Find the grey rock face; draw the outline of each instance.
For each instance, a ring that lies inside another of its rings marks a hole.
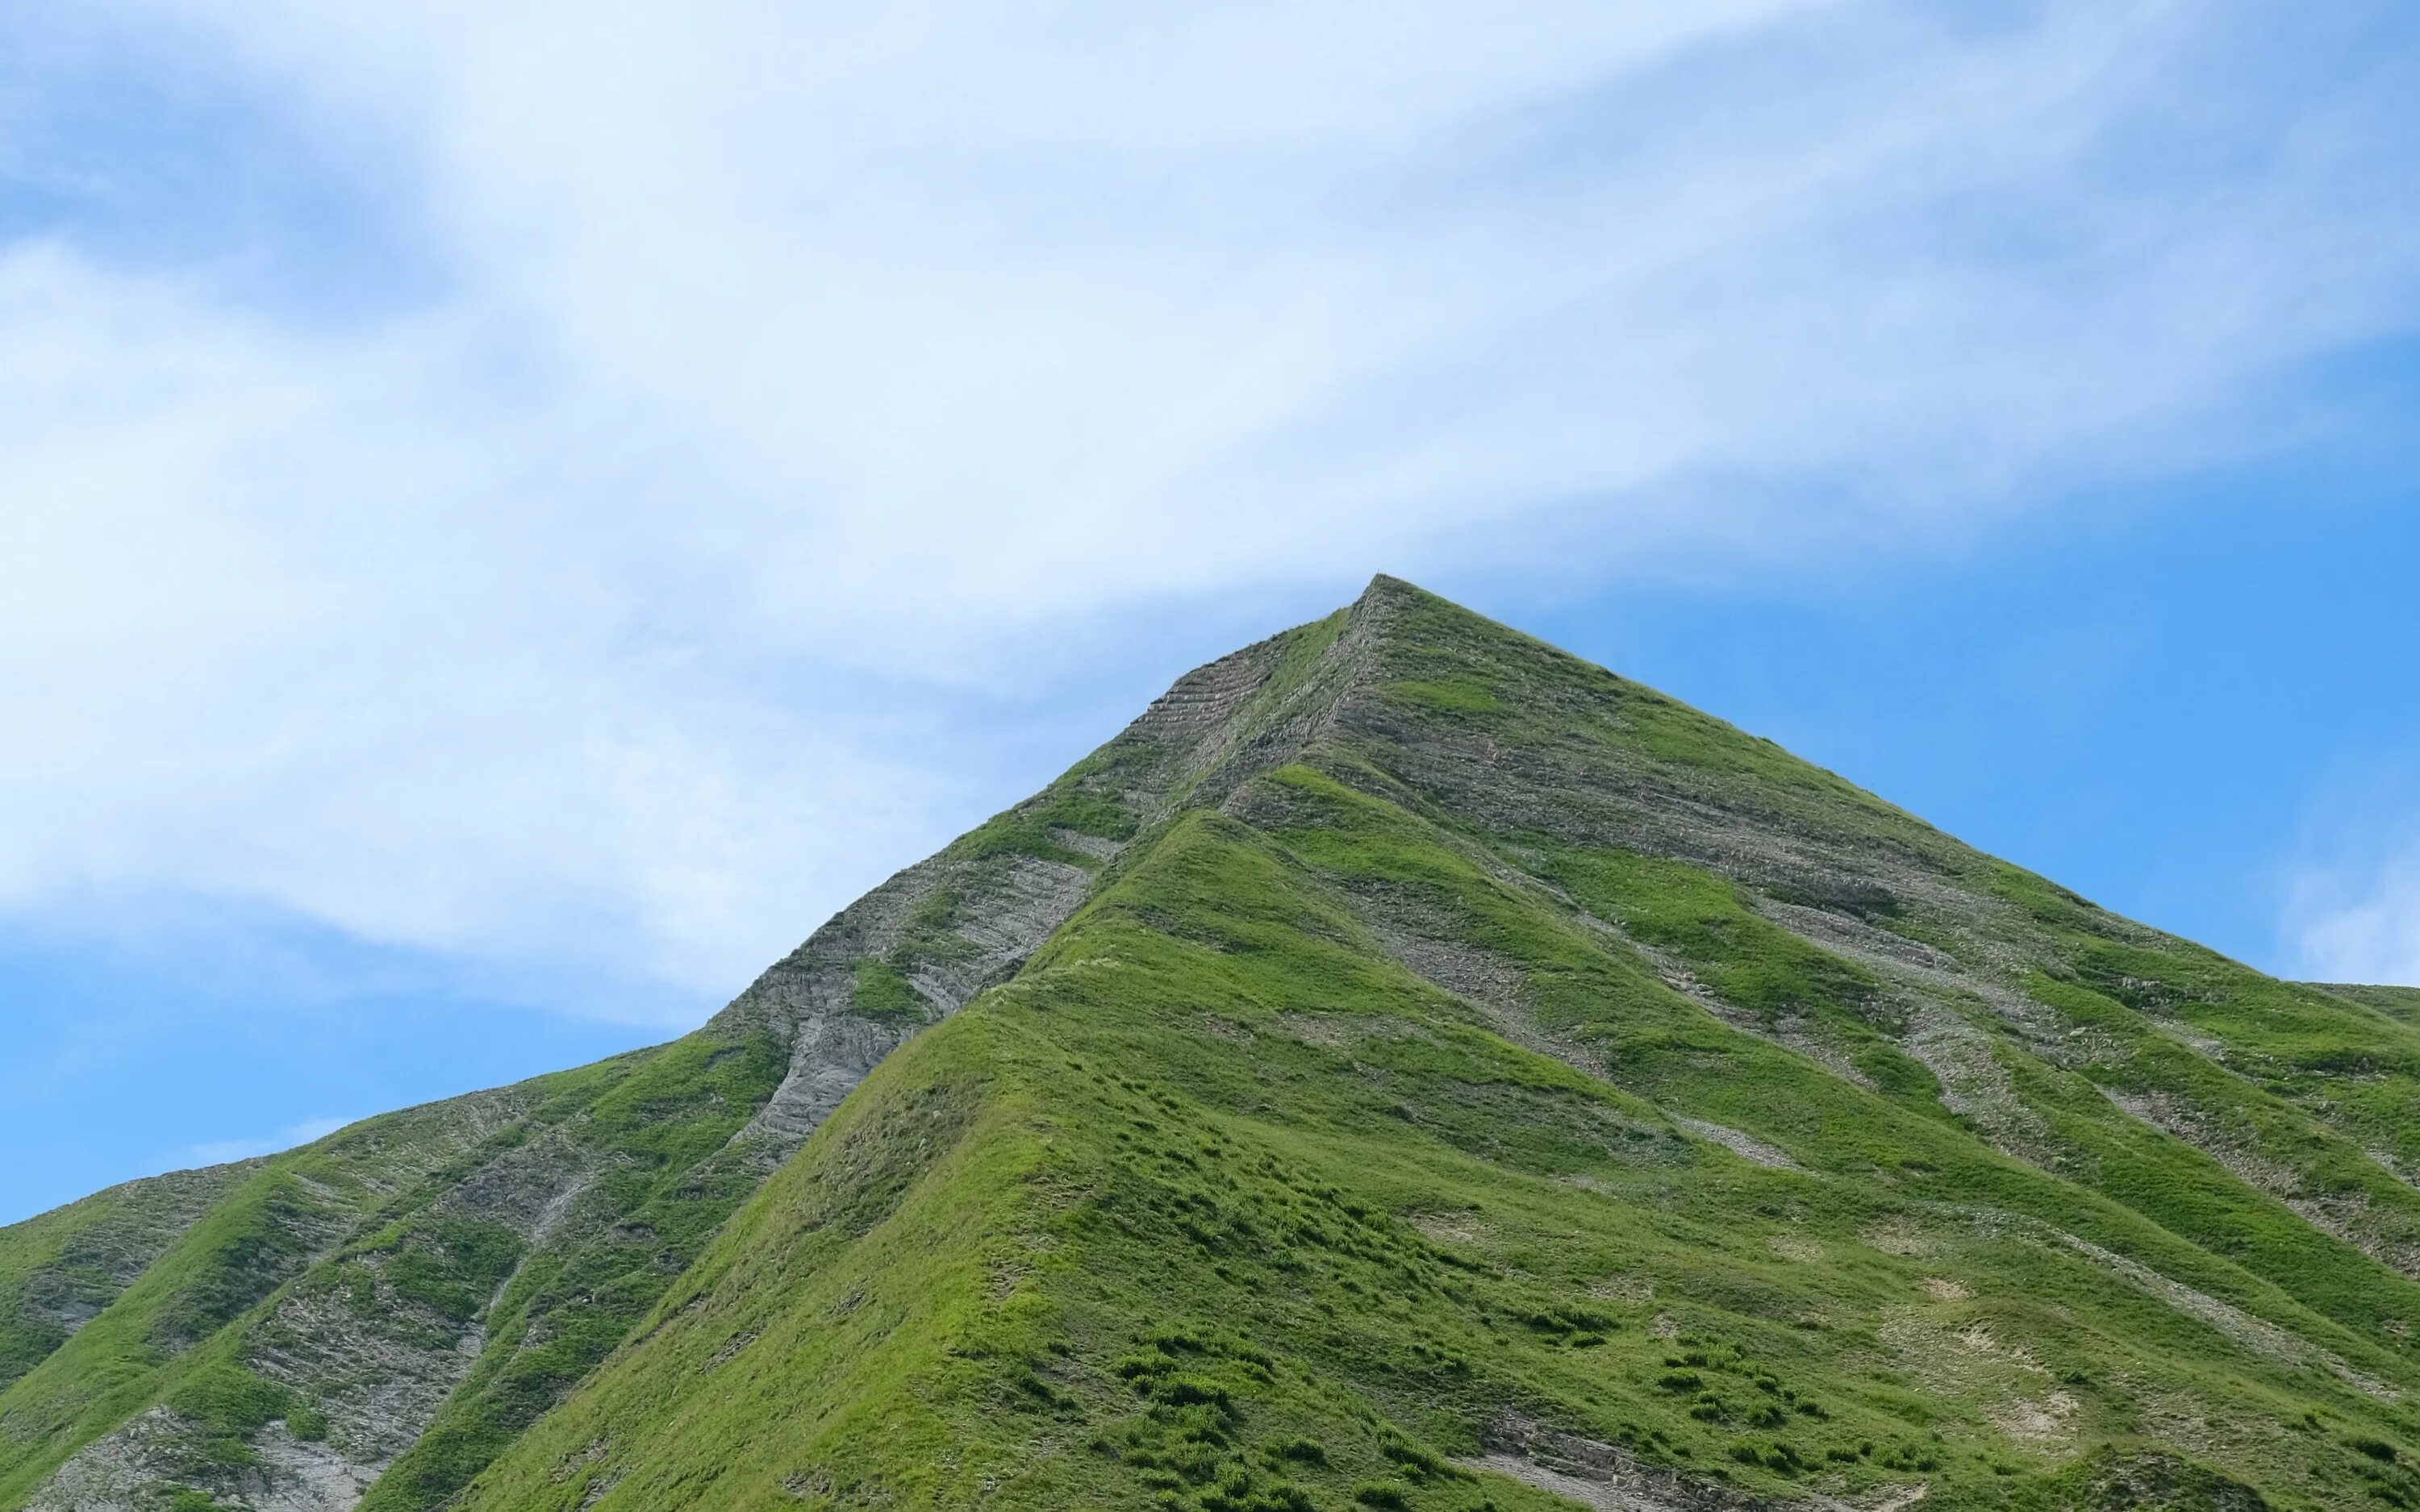
[[[1670,1471],[1645,1466],[1624,1449],[1551,1428],[1516,1412],[1507,1412],[1489,1425],[1481,1439],[1487,1454],[1464,1462],[1474,1468],[1503,1473],[1595,1512],[1748,1512],[1776,1505],[1683,1476]]]
[[[163,1407],[154,1407],[77,1454],[26,1504],[27,1512],[132,1512],[156,1495],[156,1487],[173,1480],[189,1458],[189,1446],[197,1436],[199,1427]]]

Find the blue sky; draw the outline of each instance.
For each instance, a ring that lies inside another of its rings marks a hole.
[[[101,0],[0,13],[0,1221],[142,1172],[275,1147],[363,1114],[577,1062],[691,1025],[853,894],[1049,778],[1187,667],[1401,573],[1774,737],[1955,831],[2124,911],[2284,973],[2420,980],[2420,573],[2419,18],[2389,3],[2304,12],[2183,0],[1945,6],[1757,0],[1684,7],[1237,6],[1188,17],[1106,6],[767,8]]]

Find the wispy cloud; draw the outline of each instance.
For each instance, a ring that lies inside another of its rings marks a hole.
[[[2202,462],[2293,424],[2264,402],[2297,365],[2408,328],[2420,302],[2420,222],[2406,203],[2415,52],[2384,6],[2291,18],[2189,0],[2014,5],[1959,21],[1931,7],[1778,0],[1667,7],[1253,6],[1149,15],[1125,8],[646,6],[117,1],[18,21],[7,118],[18,126],[0,292],[0,906],[38,908],[68,888],[178,888],[258,899],[374,938],[473,954],[548,956],[725,990],[961,809],[984,754],[945,729],[974,700],[1030,695],[1045,673],[1018,652],[1183,595],[1342,588],[1372,570],[1491,560],[1598,573],[1694,561],[1937,549],[2076,481]],[[223,106],[175,142],[202,183],[287,168],[247,198],[175,190],[142,113],[199,97]],[[74,104],[95,69],[132,102],[109,133]]]
[[[2314,879],[2297,909],[2294,940],[2312,978],[2328,981],[2420,986],[2420,844],[2364,877]]]
[[[185,1146],[173,1152],[164,1163],[168,1168],[178,1169],[220,1165],[285,1150],[320,1139],[354,1121],[347,1119],[317,1118],[298,1121],[266,1136],[205,1142]]]
[[[2300,974],[2310,980],[2420,986],[2420,781],[2408,772],[2390,767],[2335,781],[2306,818],[2300,853],[2289,869],[2279,931]]]

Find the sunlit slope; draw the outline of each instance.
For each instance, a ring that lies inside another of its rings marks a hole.
[[[1350,609],[1201,669],[1059,782],[846,909],[697,1035],[661,1050],[382,1121],[218,1180],[197,1215],[147,1223],[158,1257],[33,1341],[0,1403],[0,1506],[507,1508],[876,1507],[1483,1508],[1815,1506],[2327,1508],[2418,1503],[2420,1323],[2420,1039],[2395,992],[2287,984],[2105,913],[1750,736],[1412,588],[1384,578]],[[0,1325],[65,1252],[72,1209],[0,1234]]]
[[[470,1489],[470,1507],[1550,1505],[1543,1487],[1606,1505],[1848,1504],[1955,1506],[2335,1506],[2413,1498],[2412,1195],[2392,1171],[2411,1155],[2412,1031],[2347,999],[2284,984],[2099,912],[1736,732],[1404,587],[1381,582],[1342,628],[1357,675],[1299,758],[1152,834],[1022,973],[892,1059],[739,1216],[632,1344]]]
[[[2408,1023],[2420,1023],[2420,988],[2402,986],[2376,986],[2343,984],[2319,984],[2326,991],[2370,1006]]]
[[[1014,971],[1091,893],[1102,870],[1146,825],[1282,758],[1334,702],[1333,628],[1276,637],[1197,671],[1061,781],[861,898],[776,964],[705,1027],[676,1043],[526,1084],[374,1119],[271,1160],[131,1184],[0,1232],[0,1506],[349,1508],[370,1490],[380,1506],[439,1507],[620,1343],[729,1214],[893,1046]]]

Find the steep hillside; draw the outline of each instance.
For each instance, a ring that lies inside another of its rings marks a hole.
[[[2326,991],[2364,1003],[2406,1022],[2420,1023],[2420,988],[2398,986],[2377,986],[2344,984],[2317,984]]]
[[[0,1232],[0,1390],[32,1368],[125,1291],[159,1256],[259,1163],[245,1162],[128,1182]]]
[[[32,1310],[116,1193],[0,1233],[0,1334],[27,1362],[0,1398],[0,1506],[342,1507],[597,1508],[1109,1507],[1259,1508],[2325,1507],[2420,1502],[2420,1035],[2387,995],[2276,982],[1975,852],[1769,744],[1384,578],[1349,609],[1202,669],[1062,781],[849,908],[695,1036],[657,1052],[372,1123],[147,1204],[70,1314]]]
[[[0,1233],[0,1507],[207,1507],[215,1500],[261,1507],[349,1508],[375,1486],[374,1505],[439,1507],[625,1339],[729,1215],[886,1053],[1011,973],[1089,896],[1105,863],[1193,794],[1218,794],[1299,738],[1333,701],[1306,645],[1331,638],[1295,633],[1248,649],[1186,677],[1118,738],[1045,792],[892,879],[835,918],[698,1032],[672,1045],[520,1086],[374,1119],[274,1159],[129,1184]]]

